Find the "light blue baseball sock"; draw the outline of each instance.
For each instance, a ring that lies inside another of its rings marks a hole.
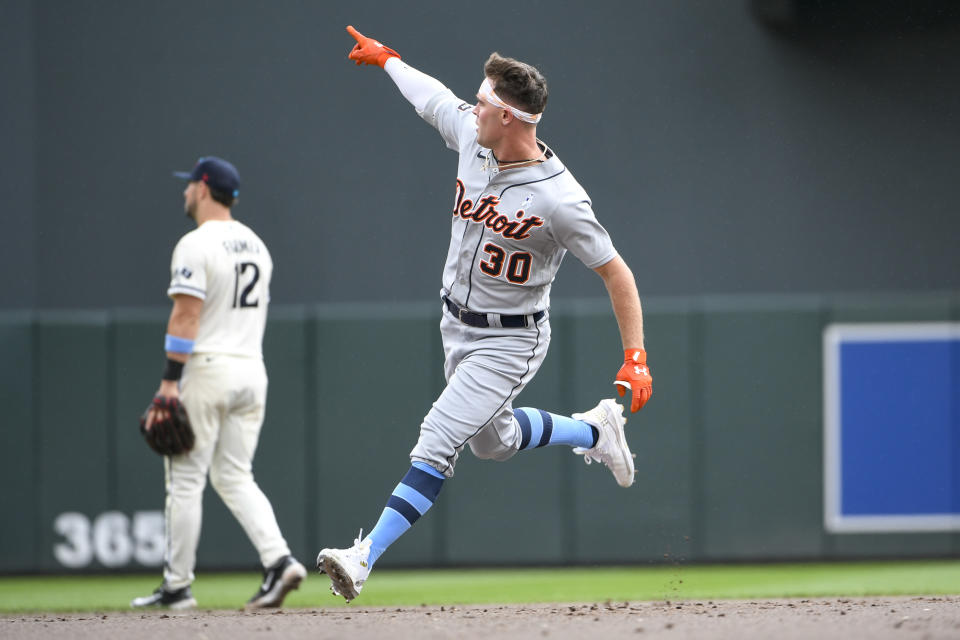
[[[520,427],[522,436],[520,450],[524,450],[551,445],[563,444],[573,447],[593,448],[596,444],[600,434],[596,428],[582,421],[532,408],[523,407],[514,410],[514,416]]]
[[[372,541],[368,562],[371,568],[383,552],[415,523],[435,502],[445,479],[444,475],[429,465],[416,460],[392,493],[377,523],[367,536]]]

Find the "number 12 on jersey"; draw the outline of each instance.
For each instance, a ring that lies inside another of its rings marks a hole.
[[[260,274],[259,268],[257,264],[253,262],[241,262],[235,264],[235,284],[232,308],[242,308],[257,307],[259,302],[259,298],[255,296],[251,296],[259,280]]]

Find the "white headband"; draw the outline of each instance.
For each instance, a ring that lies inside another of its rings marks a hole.
[[[533,114],[523,111],[508,104],[498,97],[494,91],[489,78],[485,78],[478,92],[482,99],[496,107],[508,110],[516,117],[522,121],[529,123],[536,124],[542,118],[542,113]]]

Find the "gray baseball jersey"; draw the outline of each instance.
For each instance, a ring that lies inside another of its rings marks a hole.
[[[450,244],[443,274],[443,288],[454,302],[473,310],[509,314],[530,314],[548,308],[551,284],[568,249],[589,268],[601,266],[617,256],[608,233],[595,218],[588,195],[554,153],[549,151],[546,162],[527,167],[498,171],[490,150],[479,146],[476,137],[476,118],[471,112],[472,107],[446,90],[429,100],[420,116],[438,130],[448,147],[460,153]]]
[[[478,313],[527,316],[549,309],[549,289],[567,249],[590,268],[602,266],[617,255],[607,231],[596,220],[588,196],[555,154],[548,149],[546,162],[499,172],[489,150],[478,145],[473,107],[444,89],[428,100],[419,115],[438,130],[450,149],[460,152],[449,250],[443,273],[443,294],[460,306]],[[423,421],[418,442],[410,458],[428,463],[450,477],[460,451],[467,443],[477,457],[503,461],[520,449],[521,432],[512,412],[512,402],[536,374],[547,353],[551,335],[548,316],[522,326],[506,327],[493,323],[488,327],[467,326],[444,307],[441,323],[447,385]]]

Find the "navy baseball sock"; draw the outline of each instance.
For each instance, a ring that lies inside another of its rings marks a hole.
[[[382,553],[417,521],[434,503],[444,482],[445,476],[432,467],[422,462],[416,461],[392,493],[377,523],[367,536],[371,541],[371,548],[368,562],[371,568]]]
[[[593,448],[599,437],[599,433],[597,429],[588,423],[565,416],[550,413],[537,409],[524,407],[514,410],[514,416],[520,427],[522,437],[521,441],[520,450],[530,449],[545,446],[562,444],[574,447]]]

